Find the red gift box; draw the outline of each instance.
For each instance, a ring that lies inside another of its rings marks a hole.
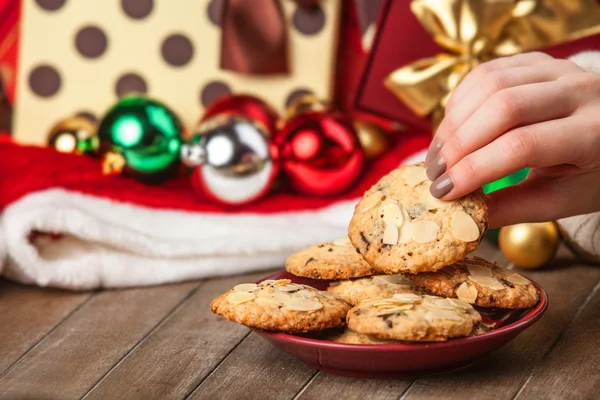
[[[394,71],[415,61],[442,53],[449,52],[437,44],[411,11],[410,6],[410,1],[385,0],[380,10],[378,22],[378,30],[358,88],[355,100],[356,109],[365,112],[371,113],[390,120],[400,122],[425,131],[431,130],[431,120],[427,117],[423,118],[416,115],[390,91],[384,85],[385,78]],[[545,49],[538,49],[556,58],[565,58],[585,50],[600,50],[600,35],[594,35]]]

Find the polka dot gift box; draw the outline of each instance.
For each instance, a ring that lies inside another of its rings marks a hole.
[[[207,106],[220,97],[232,93],[257,93],[281,112],[299,95],[309,93],[325,99],[332,98],[334,62],[341,4],[341,0],[321,0],[315,8],[307,9],[290,0],[258,0],[251,3],[241,0],[185,0],[169,1],[147,0],[23,0],[21,6],[19,41],[19,54],[14,105],[13,138],[19,143],[44,145],[48,131],[59,120],[69,115],[82,115],[100,117],[121,97],[132,92],[147,94],[169,105],[180,117],[188,129],[193,128]],[[235,31],[240,11],[249,14],[242,21],[276,30],[279,36],[273,47],[254,44],[255,54],[245,54],[246,50],[259,35],[243,35]],[[256,66],[246,60],[270,64],[263,72],[257,72]],[[232,29],[226,30],[228,22]],[[273,56],[278,51],[280,58]]]

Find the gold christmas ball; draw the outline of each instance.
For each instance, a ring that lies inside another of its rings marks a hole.
[[[96,135],[97,129],[97,125],[88,118],[79,116],[74,116],[63,119],[52,127],[49,133],[47,142],[49,146],[60,152],[76,154],[80,155],[85,154],[94,155],[98,148],[99,143]]]
[[[310,94],[306,94],[299,97],[291,103],[288,107],[286,111],[286,115],[288,119],[300,114],[313,111],[327,111],[331,109],[331,105],[326,101],[321,99],[314,95]]]
[[[386,152],[391,147],[391,141],[383,129],[376,125],[368,122],[360,121],[354,121],[354,127],[365,154],[368,159],[372,159],[377,157]]]
[[[538,268],[549,262],[554,256],[557,250],[560,239],[558,228],[554,222],[546,222],[542,223],[525,223],[502,227],[499,233],[499,246],[505,257],[519,268],[534,269]]]

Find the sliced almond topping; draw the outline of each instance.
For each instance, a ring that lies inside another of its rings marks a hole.
[[[436,223],[432,221],[419,221],[417,222],[412,222],[412,239],[419,243],[427,243],[435,240],[440,229]]]
[[[360,210],[362,212],[368,211],[374,207],[378,206],[381,201],[383,194],[382,192],[378,191],[377,191],[362,199]]]
[[[268,297],[260,296],[256,298],[255,303],[262,305],[266,305],[274,307],[277,307],[283,304],[272,297]]]
[[[470,304],[467,302],[455,299],[450,298],[446,299],[457,308],[461,309],[464,311],[468,310],[468,309],[472,308]],[[478,293],[475,293],[475,297],[477,294]]]
[[[461,317],[455,311],[443,309],[435,309],[428,311],[425,317],[430,321],[443,319],[456,320],[461,320]]]
[[[432,196],[428,187],[427,189],[423,191],[419,198],[419,202],[425,205],[427,210],[433,210],[443,208],[449,206],[454,202],[450,201],[446,201],[438,199]]]
[[[479,238],[480,234],[479,228],[475,222],[470,215],[465,212],[463,210],[454,212],[451,218],[451,229],[452,233],[455,238],[464,242],[471,242],[475,241]]]
[[[383,215],[383,219],[386,224],[393,224],[400,228],[404,222],[404,217],[402,212],[402,208],[396,203],[388,203],[381,206],[379,211],[380,215]]]
[[[450,299],[443,298],[441,299],[436,299],[434,303],[438,308],[445,309],[454,310],[456,307],[448,300]]]
[[[493,276],[492,271],[491,269],[481,265],[473,264],[468,264],[467,267],[471,276],[478,276],[491,277]]]
[[[422,297],[418,295],[411,293],[396,293],[398,294],[394,294],[390,300],[396,303],[400,302],[401,303],[413,303],[422,300]]]
[[[475,282],[484,287],[491,288],[489,289],[496,290],[501,290],[505,288],[497,279],[492,277],[478,276],[474,276],[470,275],[469,279]]]
[[[343,237],[341,238],[336,239],[331,243],[336,246],[345,247],[352,246],[352,245],[349,238],[347,237]]]
[[[399,237],[398,244],[405,244],[410,242],[413,240],[412,236],[413,228],[413,224],[407,219],[406,221],[400,229],[399,233]]]
[[[428,180],[426,173],[426,169],[422,166],[405,166],[400,173],[400,175],[405,181],[409,186],[413,187],[426,180]]]
[[[399,231],[397,226],[392,223],[391,223],[386,226],[386,227],[383,234],[383,244],[390,245],[396,245],[398,242]]]
[[[404,311],[412,309],[414,306],[411,304],[405,304],[401,305],[393,305],[389,307],[377,307],[378,309],[378,315],[383,314],[400,311]]]
[[[243,283],[245,284],[240,284],[235,286],[234,289],[237,292],[252,292],[258,289],[259,287],[258,285],[251,283]]]
[[[472,288],[465,282],[464,282],[456,289],[456,294],[459,300],[469,303],[473,303],[476,301],[478,292],[477,293],[477,289],[473,287],[474,291],[470,289]]]
[[[332,281],[334,282],[330,282],[329,285],[330,286],[337,286],[341,284],[341,281]]]
[[[283,285],[278,287],[278,290],[284,292],[290,292],[300,290],[305,288],[303,286],[291,283],[292,284]]]
[[[293,299],[285,304],[285,307],[292,310],[299,311],[315,311],[320,309],[324,306],[320,303],[312,300],[302,299]]]
[[[287,293],[277,292],[267,295],[263,296],[266,297],[272,298],[274,299],[281,303],[283,303],[290,300],[291,299],[291,295]],[[263,297],[262,294],[261,297]]]
[[[507,276],[505,279],[514,284],[521,285],[526,285],[531,283],[531,281],[519,274],[515,273],[512,274]]]
[[[241,304],[252,300],[256,297],[253,293],[245,292],[232,292],[227,296],[227,300],[232,304]]]
[[[392,284],[407,285],[412,285],[412,281],[406,278],[401,274],[395,274],[393,275],[379,275],[373,276],[373,279],[378,280],[384,281],[384,282]]]

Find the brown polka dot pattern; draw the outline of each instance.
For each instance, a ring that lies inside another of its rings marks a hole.
[[[36,2],[40,8],[41,8],[47,11],[54,11],[58,10],[64,6],[66,2],[66,0],[36,0]]]
[[[231,90],[228,85],[223,82],[218,81],[208,82],[201,91],[200,100],[203,106],[207,107],[213,103],[213,102],[222,97],[231,94]]]
[[[292,102],[293,103],[301,97],[305,95],[313,95],[312,91],[305,89],[300,88],[293,91],[289,94],[285,102],[285,104],[286,108],[291,106]]]
[[[323,11],[318,5],[309,9],[298,7],[294,13],[292,19],[294,27],[301,33],[305,35],[314,35],[320,32],[325,25],[325,15]]]
[[[125,14],[130,18],[138,20],[146,18],[152,11],[154,6],[154,0],[121,0],[121,6]]]
[[[96,58],[102,55],[107,50],[108,40],[105,33],[98,27],[94,26],[86,26],[79,30],[76,35],[75,42],[75,46],[78,52],[83,56],[87,58]]]
[[[122,97],[128,94],[133,93],[137,93],[146,94],[148,90],[146,81],[139,75],[134,73],[129,73],[121,76],[117,81],[115,87],[115,91],[118,97]]]
[[[29,79],[29,87],[33,93],[41,97],[50,97],[56,94],[59,90],[61,86],[61,77],[57,69],[49,65],[39,65],[30,72]]]
[[[192,58],[194,53],[194,49],[192,43],[189,38],[181,34],[172,34],[163,41],[161,48],[161,53],[164,60],[170,65],[178,67],[186,65]]]
[[[220,27],[221,25],[223,15],[225,7],[225,0],[211,0],[207,8],[207,13],[210,21],[215,25]]]

